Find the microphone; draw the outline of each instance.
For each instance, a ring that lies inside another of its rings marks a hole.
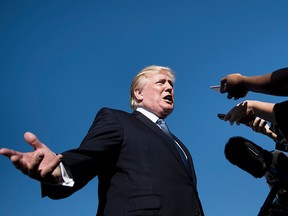
[[[225,147],[224,152],[226,158],[229,162],[247,172],[256,178],[262,178],[271,166],[273,157],[272,153],[262,148],[251,141],[245,138],[238,136],[234,137],[231,137],[228,141]]]
[[[256,178],[260,178],[264,176],[267,171],[279,180],[283,180],[288,182],[288,158],[283,152],[279,151],[274,151],[270,152],[257,145],[251,141],[243,137],[235,136],[236,137],[231,137],[228,141],[225,146],[224,153],[227,160],[234,165],[238,166],[238,167],[247,172]]]

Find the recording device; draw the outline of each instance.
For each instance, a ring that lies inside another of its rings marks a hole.
[[[277,151],[270,152],[262,148],[251,141],[245,138],[238,136],[234,137],[231,137],[226,144],[224,150],[225,156],[229,162],[247,172],[256,178],[260,178],[269,174],[269,178],[267,178],[267,183],[272,187],[266,199],[259,212],[258,216],[268,216],[269,210],[276,202],[280,203],[284,203],[284,207],[288,205],[288,199],[287,195],[288,187],[288,157],[284,153]],[[285,199],[279,199],[279,191],[284,191],[282,190],[286,191],[286,195]]]

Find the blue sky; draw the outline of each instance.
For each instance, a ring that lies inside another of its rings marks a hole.
[[[141,69],[149,65],[159,65],[171,67],[176,73],[175,94],[176,104],[174,113],[166,119],[170,129],[187,145],[193,157],[198,179],[198,189],[206,215],[237,216],[252,216],[257,214],[269,191],[264,179],[256,179],[228,162],[223,153],[225,144],[230,137],[241,135],[269,150],[274,148],[273,141],[254,132],[245,126],[232,126],[217,119],[217,113],[224,113],[241,101],[227,100],[226,96],[210,90],[208,86],[219,84],[219,80],[227,74],[237,72],[247,75],[259,75],[287,66],[288,24],[287,1],[249,0],[236,1],[232,0],[182,0],[178,1],[166,0],[94,0],[72,1],[0,0],[0,96],[1,100],[0,113],[0,147],[6,147],[22,151],[30,151],[31,147],[24,142],[23,133],[28,130],[34,133],[56,153],[78,146],[90,126],[97,111],[103,106],[130,111],[129,102],[129,88],[131,80]],[[13,167],[7,158],[0,157],[1,170],[0,179],[1,184],[0,203],[1,215],[7,216],[30,215],[87,215],[95,215],[97,204],[97,179],[69,198],[56,201],[40,197],[40,183],[25,176]],[[285,100],[281,98],[250,93],[246,98],[274,102]]]

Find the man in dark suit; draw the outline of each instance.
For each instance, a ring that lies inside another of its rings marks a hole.
[[[33,146],[36,151],[28,153],[23,153],[1,148],[0,153],[10,158],[16,167],[26,174],[42,183],[42,194],[53,199],[65,198],[85,186],[92,179],[98,175],[99,184],[98,188],[99,202],[97,216],[142,216],[146,215],[161,216],[200,216],[204,215],[199,197],[197,192],[195,171],[190,153],[180,140],[169,131],[161,119],[165,119],[174,109],[174,88],[175,74],[168,67],[150,66],[142,70],[133,80],[130,91],[131,106],[134,112],[132,113],[106,108],[100,110],[87,134],[78,148],[66,151],[60,155],[56,155],[32,134],[27,132],[24,136],[27,142]]]

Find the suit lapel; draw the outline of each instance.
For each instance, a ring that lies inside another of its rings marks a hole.
[[[137,119],[138,119],[154,132],[156,134],[161,137],[169,149],[176,158],[177,160],[185,170],[188,174],[188,172],[172,140],[153,122],[151,120],[141,113],[137,111],[134,111],[133,113]],[[173,136],[175,139],[181,146],[184,150],[188,158],[188,159],[191,171],[191,167],[193,167],[192,161],[189,152],[182,142],[173,135]],[[190,173],[192,173],[195,171],[193,170],[194,171]]]

